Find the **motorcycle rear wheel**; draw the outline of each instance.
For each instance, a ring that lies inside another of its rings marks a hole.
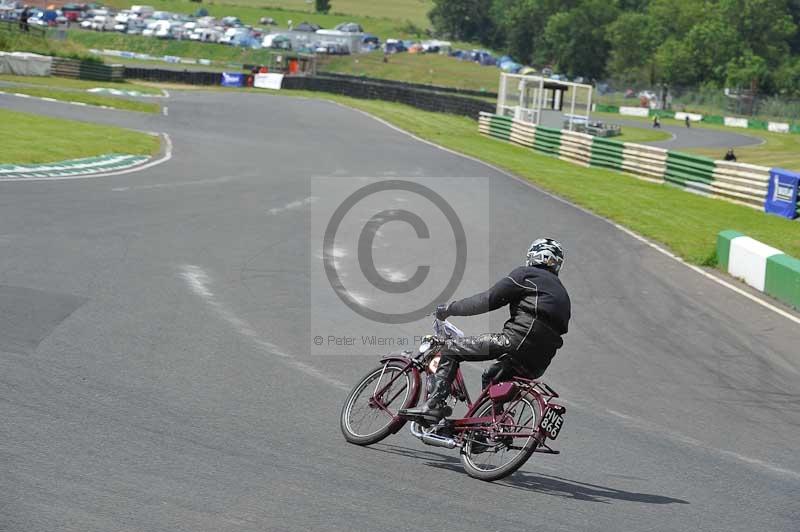
[[[535,451],[539,443],[536,437],[510,437],[504,442],[492,442],[487,439],[487,431],[478,429],[464,433],[465,443],[461,450],[461,462],[467,474],[474,478],[486,481],[495,481],[510,475],[525,463]],[[542,416],[539,402],[536,397],[524,391],[513,412],[504,411],[507,423],[516,427],[515,432],[529,431],[534,435]],[[475,417],[491,416],[492,402],[488,397],[476,410]],[[486,440],[488,445],[479,445],[476,440]]]

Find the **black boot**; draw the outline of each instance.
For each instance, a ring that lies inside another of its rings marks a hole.
[[[398,412],[400,415],[408,417],[420,417],[428,421],[437,422],[446,417],[452,414],[452,410],[446,403],[450,390],[453,375],[457,367],[451,363],[445,363],[443,359],[435,374],[428,378],[432,380],[428,400],[422,405],[414,408],[402,409]]]

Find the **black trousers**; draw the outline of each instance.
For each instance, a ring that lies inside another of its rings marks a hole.
[[[487,333],[474,337],[465,337],[448,340],[442,354],[436,374],[437,378],[451,384],[461,361],[477,361],[494,360],[508,354],[483,372],[482,383],[484,388],[492,381],[497,382],[508,379],[516,375],[532,378],[539,378],[549,365],[556,351],[564,342],[547,327],[535,324],[533,329],[522,345],[515,347],[509,337],[504,333]]]

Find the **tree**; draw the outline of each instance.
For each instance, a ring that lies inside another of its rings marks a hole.
[[[606,34],[606,26],[615,20],[619,13],[615,4],[606,0],[584,0],[572,9],[555,14],[548,19],[544,33],[543,48],[535,53],[539,57],[550,57],[558,68],[570,76],[578,75],[589,78],[600,78],[604,73],[610,47]]]
[[[756,92],[769,76],[769,69],[765,59],[754,54],[751,50],[747,50],[742,55],[731,60],[727,66],[727,77],[726,81],[728,87],[735,87],[752,90]]]
[[[429,13],[429,17],[435,30],[455,40],[470,41],[477,41],[485,44],[490,41],[494,31],[494,25],[490,15],[492,0],[433,0],[434,5]]]
[[[316,12],[321,13],[328,13],[331,8],[330,0],[315,0],[315,8]]]
[[[797,26],[792,18],[787,0],[719,0],[719,10],[724,21],[735,28],[742,42],[742,49],[750,49],[753,54],[766,60],[769,65],[774,67],[783,62],[790,51],[790,41],[797,31]]]
[[[615,21],[608,25],[606,31],[606,38],[610,47],[610,53],[607,65],[607,72],[616,79],[626,82],[632,82],[645,80],[652,84],[656,82],[653,55],[659,41],[659,35],[652,18],[643,13],[633,12],[627,12],[618,17]]]
[[[654,60],[658,77],[663,81],[671,85],[679,86],[694,85],[699,77],[691,51],[687,44],[680,39],[674,37],[670,37],[656,50]]]

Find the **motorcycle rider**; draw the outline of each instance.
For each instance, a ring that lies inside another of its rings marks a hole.
[[[482,375],[483,386],[512,377],[517,371],[514,366],[523,367],[527,378],[538,378],[543,374],[556,352],[564,344],[561,336],[567,333],[571,309],[569,296],[558,276],[564,261],[564,253],[560,243],[550,238],[540,238],[533,241],[528,250],[525,265],[515,269],[487,291],[437,307],[436,318],[443,320],[450,316],[469,316],[483,314],[509,304],[510,316],[500,333],[487,333],[474,337],[453,338],[446,340],[436,372],[430,378],[428,400],[419,407],[400,410],[400,414],[436,422],[450,415],[453,411],[446,403],[460,361],[477,361],[497,359],[505,354],[509,354],[488,368]]]

